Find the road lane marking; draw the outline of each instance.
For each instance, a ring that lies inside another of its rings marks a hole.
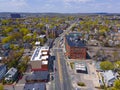
[[[59,53],[57,51],[57,55],[58,63],[57,61],[58,65],[58,69],[60,70],[58,70],[60,82],[61,84],[63,82],[62,69],[61,70],[60,58]],[[59,41],[57,46],[59,47]]]

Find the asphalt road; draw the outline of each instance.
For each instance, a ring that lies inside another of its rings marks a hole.
[[[56,56],[55,69],[56,67],[55,76],[55,90],[72,90],[72,87],[69,75],[67,71],[66,62],[63,54],[62,49],[56,49],[53,51],[55,56]],[[58,63],[59,61],[61,66],[58,65]]]
[[[53,71],[55,71],[54,77],[54,81],[52,83],[52,90],[73,90],[72,87],[72,86],[69,74],[68,73],[66,63],[65,57],[63,51],[63,49],[59,47],[61,38],[65,38],[64,37],[70,30],[75,24],[74,22],[72,25],[71,23],[71,26],[66,29],[66,31],[62,34],[61,35],[61,36],[56,39],[54,43],[55,44],[52,49],[53,53],[56,58],[55,63],[55,69],[57,69]]]

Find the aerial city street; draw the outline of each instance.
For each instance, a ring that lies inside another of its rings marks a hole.
[[[101,1],[95,0],[0,0],[0,90],[120,90],[120,14],[119,10],[120,4],[118,0],[109,0],[109,2],[102,0]]]

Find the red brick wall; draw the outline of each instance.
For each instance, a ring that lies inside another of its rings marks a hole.
[[[73,59],[86,59],[86,48],[84,47],[70,47],[66,41],[65,41],[66,55],[68,58]]]

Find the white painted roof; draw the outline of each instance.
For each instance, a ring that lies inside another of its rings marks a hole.
[[[107,81],[114,79],[115,77],[113,74],[112,70],[108,70],[110,71],[107,71],[103,73],[104,77]]]
[[[48,59],[48,56],[42,56],[41,59],[43,60]]]
[[[49,52],[42,52],[42,54],[47,54]]]
[[[47,59],[49,57],[47,56],[42,56],[43,51],[45,50],[49,50],[49,47],[36,47],[36,48],[32,56],[30,61],[39,61],[40,60],[41,61],[43,59]]]
[[[42,61],[42,65],[47,65],[48,63],[48,61]]]
[[[34,43],[36,44],[34,45],[40,45],[40,42],[38,41]]]
[[[75,69],[78,70],[84,70],[85,72],[86,68],[85,64],[81,63],[75,63]]]

